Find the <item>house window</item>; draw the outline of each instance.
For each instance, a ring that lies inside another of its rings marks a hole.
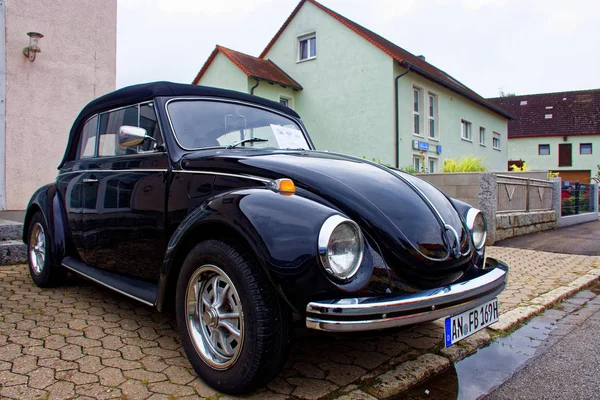
[[[298,38],[298,60],[303,61],[312,59],[316,58],[316,34],[315,33],[307,35]]]
[[[437,125],[436,121],[437,105],[437,96],[433,95],[434,94],[429,93],[428,98],[428,110],[429,132],[429,138],[435,139],[437,135],[436,136]]]
[[[550,155],[550,145],[548,144],[540,144],[538,147],[538,154],[541,155]]]
[[[293,103],[292,99],[288,97],[280,96],[279,101],[279,103],[287,107],[292,108],[293,108]]]
[[[413,134],[416,135],[421,135],[420,129],[421,127],[420,111],[421,109],[420,105],[421,94],[421,90],[417,88],[413,88],[413,116],[414,124],[413,122],[414,127]]]
[[[501,146],[500,139],[500,134],[495,132],[493,134],[493,148],[497,150],[500,150],[500,144]]]
[[[433,173],[437,172],[437,158],[435,158],[429,157],[429,173]]]
[[[421,172],[421,157],[417,155],[414,155],[413,158],[413,165],[415,172]]]
[[[479,130],[479,143],[481,146],[485,146],[485,129],[484,127],[480,127]]]
[[[590,143],[581,143],[580,146],[580,154],[592,154],[592,144]]]
[[[472,123],[463,119],[462,121],[461,119],[461,138],[465,140],[471,141],[472,139]]]

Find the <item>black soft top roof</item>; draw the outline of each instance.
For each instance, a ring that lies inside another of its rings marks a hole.
[[[236,91],[196,85],[160,81],[125,87],[109,93],[92,101],[85,106],[77,117],[72,126],[65,154],[58,168],[62,168],[65,162],[74,158],[77,147],[78,133],[86,120],[95,114],[128,105],[151,100],[156,97],[167,96],[196,96],[217,97],[240,100],[255,103],[276,109],[294,117],[299,117],[297,113],[287,107],[275,102],[256,96]]]

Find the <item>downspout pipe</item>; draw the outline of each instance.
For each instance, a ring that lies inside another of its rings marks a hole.
[[[252,88],[251,87],[250,94],[254,94],[254,90],[259,86],[260,80],[256,78],[255,77],[256,83]]]
[[[395,116],[394,120],[395,132],[395,167],[399,169],[400,157],[399,152],[399,148],[400,130],[398,120],[399,116],[399,112],[398,107],[399,107],[398,94],[398,82],[400,78],[409,73],[412,65],[408,64],[407,70],[401,74],[395,77],[394,92],[394,108]]]

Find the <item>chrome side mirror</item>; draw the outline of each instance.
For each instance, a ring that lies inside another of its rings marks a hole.
[[[151,140],[155,139],[147,135],[147,131],[143,128],[131,126],[124,125],[119,128],[118,137],[118,142],[120,146],[125,147],[133,147],[141,144],[146,139],[151,139]]]

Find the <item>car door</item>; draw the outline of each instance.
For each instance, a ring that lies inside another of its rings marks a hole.
[[[84,193],[86,174],[89,164],[94,162],[96,154],[96,137],[98,120],[98,116],[96,115],[87,120],[80,133],[80,137],[78,143],[78,148],[75,159],[67,163],[59,172],[57,179],[57,186],[59,191],[65,200],[65,205],[70,235],[74,245],[80,257],[84,263],[92,265],[95,261],[93,257],[93,252],[94,246],[90,246],[85,237],[83,223],[83,213],[85,209],[95,208],[95,200],[89,198],[88,193]]]
[[[168,167],[168,157],[165,151],[151,150],[155,147],[151,140],[147,140],[141,145],[134,148],[123,148],[118,143],[118,129],[124,125],[143,127],[162,147],[162,139],[155,113],[151,104],[142,104],[111,111],[99,115],[98,156],[83,177],[82,196],[95,206],[83,209],[83,220],[85,243],[93,247],[93,266],[105,270],[145,280],[157,281],[165,250],[164,225],[166,181],[165,177]]]

